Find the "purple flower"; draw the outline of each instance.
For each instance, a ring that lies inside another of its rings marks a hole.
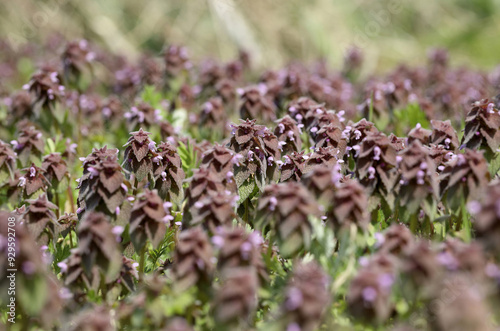
[[[167,223],[170,221],[174,220],[174,216],[172,215],[166,215],[162,220],[162,222]],[[176,223],[177,225],[177,222]]]
[[[381,233],[380,232],[376,232],[374,235],[376,241],[375,246],[375,247],[379,247],[384,244],[385,240],[385,236]]]
[[[234,164],[239,165],[240,160],[244,157],[240,154],[236,154],[232,157],[231,162]]]
[[[280,134],[282,134],[284,132],[285,128],[284,124],[280,123],[279,122],[278,126]]]
[[[370,166],[368,169],[369,179],[374,179],[375,177],[376,170],[375,169],[373,166]]]
[[[374,155],[373,160],[379,161],[380,160],[381,150],[378,146],[375,146],[374,149]]]
[[[117,236],[122,234],[124,230],[124,227],[122,226],[117,225],[112,228],[112,233],[116,235],[117,235]]]
[[[437,257],[437,261],[442,265],[446,267],[447,269],[452,270],[456,270],[458,267],[458,262],[455,258],[454,256],[447,252],[441,252]]]
[[[61,270],[62,273],[66,273],[68,269],[68,265],[64,262],[60,262],[58,263],[57,264],[57,265]]]
[[[386,273],[381,275],[380,275],[378,279],[378,282],[383,289],[385,290],[389,290],[393,284],[394,283],[394,279],[393,275]]]
[[[23,187],[26,185],[26,178],[23,176],[19,178],[19,182],[18,186]]]
[[[276,206],[278,202],[276,196],[275,198],[274,196],[269,199],[269,209],[272,211],[274,211]]]
[[[68,288],[64,287],[59,290],[59,297],[64,300],[72,299],[73,295],[72,293]]]
[[[372,287],[367,287],[363,289],[362,294],[363,299],[368,302],[372,302],[376,299],[377,295],[377,291]]]
[[[301,328],[297,323],[293,322],[293,323],[288,324],[286,331],[301,331]]]
[[[467,205],[467,208],[468,210],[471,215],[475,215],[479,213],[480,212],[482,208],[480,203],[478,201],[472,200],[474,201],[470,201]]]
[[[220,236],[216,236],[218,235],[212,237],[212,243],[219,248],[221,248],[224,244],[224,238]]]
[[[287,310],[291,311],[296,309],[302,305],[303,301],[303,297],[302,293],[299,289],[295,287],[291,287],[288,291],[287,299],[285,303],[285,306]]]
[[[24,273],[28,275],[32,275],[36,270],[36,267],[34,263],[30,261],[25,261],[22,265],[22,269]]]

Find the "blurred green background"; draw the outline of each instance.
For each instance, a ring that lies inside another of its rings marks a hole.
[[[401,61],[412,63],[423,63],[428,49],[436,46],[448,48],[452,54],[452,63],[459,65],[463,64],[483,68],[490,68],[499,63],[500,45],[500,0],[425,0],[421,1],[399,0],[372,1],[368,0],[177,0],[87,0],[83,1],[61,0],[32,1],[28,0],[1,0],[0,5],[0,35],[10,39],[12,43],[21,43],[26,40],[41,42],[54,31],[70,39],[84,37],[113,51],[125,53],[132,58],[136,57],[139,51],[148,50],[154,54],[159,53],[166,42],[187,45],[194,60],[208,56],[225,60],[235,56],[239,47],[251,52],[256,63],[262,66],[279,66],[293,59],[308,60],[324,57],[334,66],[339,64],[346,49],[352,44],[364,49],[366,61],[365,72],[372,72],[386,69]]]

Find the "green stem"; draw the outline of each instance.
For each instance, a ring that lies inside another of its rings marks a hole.
[[[142,249],[141,250],[140,254],[139,269],[139,281],[142,281],[144,277],[145,260],[146,250],[147,245],[144,245]]]
[[[81,103],[77,102],[78,111],[77,116],[77,152],[79,156],[82,156],[83,154],[83,149],[82,145],[83,141],[82,136],[82,112],[80,108],[80,104]]]
[[[133,192],[133,196],[136,196],[138,191],[138,185],[139,183],[136,177],[135,176],[136,175],[132,175],[134,176],[134,182]]]
[[[468,217],[468,213],[466,212],[466,208],[464,199],[462,197],[462,203],[460,211],[460,215],[462,219],[463,228],[464,232],[464,239],[466,242],[470,242],[471,238],[471,227],[470,218]]]
[[[71,186],[71,176],[69,176],[69,183],[67,189],[68,201],[69,199],[71,211],[74,215],[76,213],[75,210],[75,206],[73,194]]]
[[[61,214],[61,210],[60,201],[59,193],[54,188],[55,200],[55,205],[58,207],[55,212],[56,214],[56,218],[57,216],[58,220]]]
[[[107,289],[107,288],[104,275],[102,274],[101,273],[101,278],[100,285],[102,297],[104,301],[106,301]]]
[[[244,219],[245,223],[248,224],[249,222],[249,202],[248,198],[247,198],[244,203],[245,208]]]
[[[72,249],[75,248],[76,243],[76,239],[75,242],[73,236],[73,232],[71,229],[69,233],[70,239],[70,246]]]
[[[414,213],[411,215],[410,222],[410,229],[414,235],[415,234],[416,234],[418,230],[418,214]]]

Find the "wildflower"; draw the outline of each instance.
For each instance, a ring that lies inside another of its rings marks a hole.
[[[280,182],[284,182],[289,180],[300,181],[301,178],[306,171],[306,165],[307,157],[302,150],[302,152],[293,152],[289,155],[285,155],[285,161],[281,168],[281,173]]]
[[[169,143],[162,142],[157,146],[156,151],[159,163],[153,163],[154,188],[158,191],[159,196],[164,199],[168,200],[180,205],[184,197],[184,193],[182,184],[186,174],[183,171],[180,157],[175,147]]]
[[[445,121],[431,120],[432,134],[430,140],[431,143],[436,145],[441,144],[445,146],[449,150],[455,150],[460,146],[458,139],[457,134],[453,128],[449,120]]]
[[[267,166],[267,158],[272,157],[274,161],[281,159],[281,154],[277,137],[269,131],[266,127],[259,125],[255,125],[255,120],[246,120],[236,127],[236,133],[231,139],[228,147],[232,148],[235,152],[243,156],[243,158],[239,158],[240,164],[234,169],[234,173],[239,175],[235,177],[237,186],[241,186],[250,176],[255,175],[257,180],[255,182],[260,188],[264,182],[270,182],[278,179],[278,168],[276,163],[271,166]]]
[[[44,157],[42,164],[42,168],[45,170],[45,175],[50,182],[55,186],[62,181],[64,177],[68,175],[68,171],[66,162],[62,158],[61,154],[57,153],[53,153]]]
[[[367,213],[368,207],[368,197],[363,186],[356,181],[351,179],[337,185],[330,203],[328,206],[329,211],[327,213],[327,224],[331,224],[336,231],[343,229],[349,228],[350,224],[354,224],[362,230],[366,230],[370,220],[369,214]]]
[[[87,275],[91,275],[91,269],[96,265],[104,274],[107,283],[113,281],[118,277],[122,263],[121,253],[119,251],[112,225],[104,214],[100,213],[92,212],[85,215],[77,230],[79,242],[78,252],[81,257],[82,264],[84,271]]]
[[[140,252],[142,248],[146,243],[146,239],[150,241],[155,249],[163,239],[166,233],[168,225],[163,220],[167,214],[168,210],[165,211],[163,202],[155,190],[151,191],[147,189],[144,192],[137,196],[132,209],[130,219],[130,237],[136,251]]]
[[[271,226],[280,244],[280,248],[283,255],[292,256],[302,247],[307,247],[310,234],[309,230],[311,226],[308,219],[309,215],[321,216],[319,206],[307,190],[301,184],[294,182],[288,182],[280,184],[273,184],[265,187],[264,191],[259,201],[257,216],[257,228],[263,228],[267,225]]]
[[[464,154],[459,154],[445,165],[445,169],[440,174],[440,195],[447,194],[446,201],[451,207],[457,207],[458,202],[456,196],[462,196],[466,199],[479,196],[488,183],[490,176],[487,163],[482,153],[477,151],[466,149]]]
[[[28,228],[33,237],[39,241],[48,242],[48,239],[52,239],[56,238],[59,230],[58,225],[57,218],[54,211],[59,208],[48,200],[46,195],[42,194],[36,199],[26,200],[29,204],[27,209],[24,214],[23,217]],[[45,235],[48,238],[41,238]]]
[[[237,268],[232,268],[225,271],[222,276],[222,287],[217,291],[214,304],[215,308],[215,318],[219,323],[230,324],[235,323],[240,319],[244,320],[249,319],[256,309],[258,301],[257,298],[257,277],[254,269],[247,267],[241,267]]]
[[[296,121],[291,118],[291,117],[287,115],[281,119],[275,122],[279,123],[278,124],[274,131],[274,133],[278,139],[280,144],[282,153],[286,154],[293,151],[298,152],[302,149],[302,141],[300,137],[300,130],[299,126]]]
[[[384,231],[383,236],[383,241],[379,241],[380,243],[376,250],[382,254],[387,254],[398,255],[403,254],[411,248],[414,242],[413,236],[411,232],[408,228],[403,225],[399,224],[394,224]]]
[[[75,41],[68,43],[62,55],[63,68],[64,72],[65,79],[76,84],[85,71],[90,70],[90,65],[95,57],[95,53],[91,51],[86,40],[81,40],[79,41]],[[56,75],[51,75],[51,79],[54,83],[58,83],[57,72]]]
[[[184,230],[179,234],[178,241],[174,254],[173,270],[173,274],[175,278],[176,286],[181,291],[197,284],[200,289],[209,286],[212,278],[212,274],[214,270],[214,265],[212,261],[213,253],[210,243],[206,234],[200,227],[195,227],[191,229]]]
[[[340,158],[344,155],[347,145],[347,140],[342,138],[342,132],[343,132],[342,128],[332,123],[327,125],[322,126],[320,130],[317,133],[315,142],[317,147],[326,147],[330,146],[336,148],[340,151]]]
[[[26,86],[26,88],[32,96],[32,104],[36,115],[39,116],[41,109],[53,109],[54,105],[58,101],[64,96],[64,91],[59,90],[60,82],[62,81],[58,73],[50,68],[43,68],[32,75],[29,82]]]
[[[356,318],[367,322],[376,323],[380,323],[386,320],[389,316],[392,309],[391,303],[389,299],[390,295],[390,287],[383,286],[379,281],[381,275],[379,270],[368,267],[361,269],[352,281],[350,285],[347,297],[347,301],[349,312]]]
[[[167,76],[171,77],[175,77],[182,71],[190,69],[192,65],[189,60],[187,49],[184,47],[176,45],[169,45],[166,49],[164,53],[165,68],[166,70]]]
[[[275,106],[265,95],[259,88],[255,86],[251,86],[243,90],[240,96],[241,96],[240,117],[244,119],[259,119],[265,122],[268,122],[276,120],[276,111]]]
[[[35,157],[37,158],[41,156],[44,151],[44,140],[42,139],[41,132],[37,130],[32,126],[30,126],[22,129],[20,133],[16,142],[13,147],[13,151],[18,154],[18,158],[23,166],[27,165],[29,160]]]
[[[82,177],[79,182],[78,187],[79,188],[78,205],[82,210],[88,211],[96,209],[111,214],[116,213],[116,208],[120,206],[125,198],[125,193],[122,187],[124,179],[121,166],[117,163],[116,150],[109,150],[105,147],[99,150],[95,149],[89,156],[83,160],[84,172]]]
[[[426,199],[436,199],[439,195],[438,179],[436,175],[436,166],[429,154],[429,150],[426,146],[422,146],[419,140],[415,140],[407,148],[400,152],[401,160],[398,165],[404,185],[399,187],[399,199],[400,205],[411,213],[415,212],[420,206],[421,202]]]
[[[25,196],[30,197],[34,196],[37,192],[46,191],[47,187],[51,185],[47,178],[45,177],[45,173],[43,169],[35,166],[33,163],[31,167],[23,169],[25,176],[21,177],[19,182],[19,186],[23,187]]]
[[[464,135],[461,142],[466,148],[475,149],[482,147],[486,148],[491,152],[495,153],[500,146],[500,133],[499,129],[500,125],[500,115],[497,109],[486,99],[485,99],[475,103],[467,115]]]
[[[302,263],[294,265],[292,276],[288,282],[283,305],[281,319],[287,323],[289,329],[291,325],[296,324],[298,330],[315,330],[321,322],[325,309],[328,304],[330,299],[328,294],[329,280],[327,276],[320,266],[314,262]]]
[[[224,131],[225,126],[227,118],[226,112],[225,112],[223,100],[219,97],[215,97],[208,100],[203,106],[200,116],[199,124],[202,126],[218,130]]]
[[[259,232],[255,231],[248,233],[244,228],[240,227],[231,228],[225,227],[221,227],[216,231],[217,235],[217,240],[219,248],[218,269],[222,272],[233,268],[249,266],[256,269],[258,276],[258,281],[260,285],[265,285],[268,280],[268,276],[265,264],[262,258],[263,241]]]

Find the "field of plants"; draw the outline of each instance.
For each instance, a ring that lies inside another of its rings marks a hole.
[[[383,74],[360,75],[366,56],[355,46],[347,51],[341,65],[332,69],[325,60],[292,62],[280,68],[263,69],[255,65],[251,54],[243,50],[230,62],[206,58],[179,44],[168,44],[158,56],[145,52],[136,60],[108,50],[91,40],[66,40],[55,34],[44,43],[31,42],[15,48],[6,41],[0,41],[0,298],[1,324],[12,330],[243,330],[282,331],[347,330],[497,330],[500,322],[500,114],[500,67],[486,71],[450,64],[453,53],[441,48],[429,49],[427,58],[415,65],[401,63]]]

